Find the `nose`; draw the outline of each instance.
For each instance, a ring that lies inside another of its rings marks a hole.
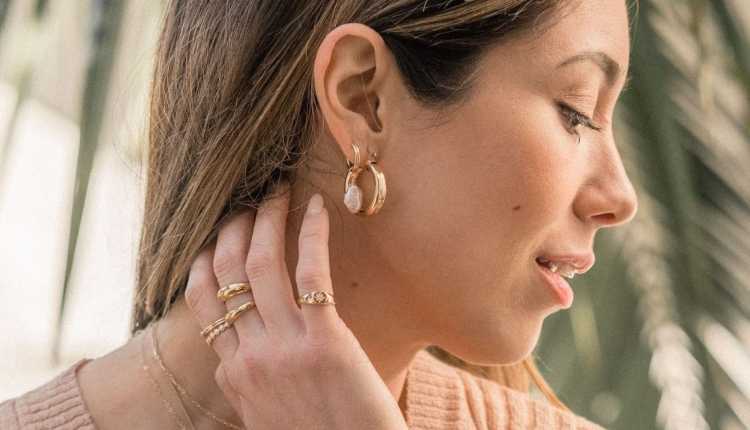
[[[619,225],[629,222],[636,215],[638,204],[636,192],[625,170],[619,152],[611,140],[607,146],[603,141],[601,148],[607,148],[594,154],[588,179],[581,188],[574,203],[574,210],[579,218],[587,223],[593,223],[599,227],[610,227]]]

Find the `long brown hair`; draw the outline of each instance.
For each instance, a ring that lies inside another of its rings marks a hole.
[[[246,0],[169,0],[158,45],[150,99],[145,204],[137,266],[137,288],[131,328],[132,334],[165,315],[176,298],[183,294],[191,264],[203,247],[214,239],[222,219],[239,209],[258,206],[281,178],[294,183],[296,172],[321,127],[312,83],[313,55],[327,33],[345,22],[358,22],[369,26],[380,34],[393,53],[410,94],[427,107],[437,108],[449,106],[468,94],[473,69],[485,49],[522,32],[541,29],[572,0],[297,0]],[[529,392],[531,379],[554,405],[568,411],[540,374],[531,356],[513,365],[490,367],[472,366],[436,347],[428,348],[437,358],[514,389]]]

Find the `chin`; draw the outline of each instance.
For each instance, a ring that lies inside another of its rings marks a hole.
[[[471,338],[471,342],[461,342],[456,345],[439,345],[445,350],[471,364],[483,366],[489,366],[508,365],[517,363],[528,357],[536,347],[541,331],[541,323],[534,325],[529,325],[522,328],[507,326],[497,332],[489,333],[484,337],[478,337],[476,332]]]

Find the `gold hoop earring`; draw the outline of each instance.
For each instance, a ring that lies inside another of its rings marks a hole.
[[[364,169],[360,164],[360,151],[357,144],[352,143],[354,154],[354,162],[347,160],[348,171],[345,183],[345,188],[344,201],[345,205],[351,213],[362,216],[368,216],[376,214],[381,208],[384,203],[386,195],[386,183],[384,174],[376,167],[377,159],[377,153],[372,152],[368,158],[366,166],[370,171],[374,179],[375,190],[374,195],[367,210],[362,210],[362,190],[356,183],[359,175]]]

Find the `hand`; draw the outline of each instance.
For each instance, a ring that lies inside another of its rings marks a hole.
[[[221,360],[214,378],[247,429],[408,429],[397,402],[350,330],[340,318],[334,305],[296,304],[285,260],[285,227],[289,202],[288,184],[284,183],[282,196],[267,200],[256,213],[246,211],[236,215],[221,228],[216,243],[203,250],[191,267],[185,299],[201,327],[205,327],[239,305],[253,298],[257,306],[243,313],[229,329],[219,335],[211,345]],[[299,256],[295,277],[300,296],[309,291],[320,290],[333,294],[328,251],[329,219],[327,210],[323,208],[318,214],[305,213],[299,239]],[[244,293],[223,303],[215,296],[219,287],[238,282],[251,282],[252,294]]]

